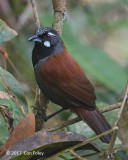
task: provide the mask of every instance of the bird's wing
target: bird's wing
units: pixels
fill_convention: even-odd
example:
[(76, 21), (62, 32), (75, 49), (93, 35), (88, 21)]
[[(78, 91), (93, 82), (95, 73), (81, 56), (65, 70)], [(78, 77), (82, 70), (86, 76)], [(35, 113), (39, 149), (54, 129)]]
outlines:
[(95, 101), (96, 99), (93, 86), (91, 84), (82, 70), (75, 60), (67, 53), (60, 53), (58, 54), (50, 57), (45, 64), (44, 63), (40, 70), (40, 78), (41, 80), (50, 91), (51, 89), (52, 93), (54, 93), (62, 97), (63, 101), (65, 101), (69, 102), (69, 106), (70, 104), (74, 104), (76, 106), (82, 106), (89, 109), (94, 109), (95, 107)]

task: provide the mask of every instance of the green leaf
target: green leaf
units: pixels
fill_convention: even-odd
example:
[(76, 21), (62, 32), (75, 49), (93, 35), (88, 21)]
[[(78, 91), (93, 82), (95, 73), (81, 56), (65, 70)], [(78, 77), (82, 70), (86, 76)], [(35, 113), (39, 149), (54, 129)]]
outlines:
[(9, 137), (9, 133), (6, 125), (6, 121), (5, 120), (1, 114), (0, 112), (0, 146), (2, 146), (8, 138)]
[(126, 155), (126, 151), (122, 150), (123, 151), (118, 151), (117, 154), (120, 158), (122, 160), (128, 160), (128, 156)]
[[(11, 74), (0, 67), (0, 105), (3, 106), (13, 114), (14, 122), (13, 122), (15, 127), (16, 126), (20, 119), (24, 117), (24, 114), (22, 113), (28, 113), (27, 103), (21, 88), (20, 85), (17, 81)], [(2, 116), (0, 112), (0, 131), (1, 129), (0, 136), (0, 142), (1, 144), (7, 140), (9, 134), (7, 130), (7, 126), (3, 116)]]
[(59, 157), (65, 160), (73, 159), (75, 157), (71, 156), (71, 153), (67, 152), (69, 153), (64, 153), (58, 156)]
[[(0, 90), (8, 93), (8, 90), (6, 85), (7, 84), (10, 88), (11, 90), (18, 100), (18, 101), (22, 107), (25, 112), (28, 113), (27, 103), (25, 98), (24, 95), (24, 94), (21, 88), (19, 83), (18, 82), (14, 77), (14, 76), (7, 71), (0, 67), (0, 73), (2, 77), (0, 77)], [(6, 81), (6, 84), (5, 83)]]
[(114, 155), (114, 159), (117, 160), (122, 160), (117, 153)]
[(0, 44), (1, 44), (12, 39), (13, 38), (17, 35), (17, 32), (10, 28), (5, 22), (0, 19)]

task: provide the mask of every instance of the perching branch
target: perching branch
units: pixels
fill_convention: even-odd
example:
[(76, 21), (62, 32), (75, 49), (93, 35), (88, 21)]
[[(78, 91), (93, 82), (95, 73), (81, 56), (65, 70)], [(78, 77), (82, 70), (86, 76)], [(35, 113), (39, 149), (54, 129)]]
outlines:
[[(105, 150), (104, 150), (98, 153), (94, 153), (81, 157), (87, 159), (94, 156), (99, 155), (100, 157), (104, 157), (107, 158), (105, 157), (109, 155), (107, 155), (108, 149), (107, 149)], [(122, 148), (120, 147), (116, 147), (118, 148), (114, 148), (114, 153), (115, 153), (120, 150), (122, 150)], [(72, 160), (79, 160), (75, 158), (75, 159)]]
[[(42, 130), (44, 127), (45, 118), (46, 117), (42, 116), (46, 114), (47, 106), (48, 101), (44, 94), (40, 91), (39, 87), (37, 85), (36, 89), (36, 93), (35, 98), (34, 105), (37, 111), (36, 114), (35, 118), (36, 124), (36, 129), (34, 130), (38, 131)], [(30, 0), (32, 7), (35, 20), (35, 24), (37, 29), (40, 28), (40, 24), (37, 10), (36, 5), (36, 4), (35, 0)]]
[[(117, 127), (118, 126), (118, 122), (119, 122), (124, 109), (126, 102), (127, 104), (128, 92), (128, 83), (127, 83), (125, 91), (125, 94), (122, 102), (121, 105), (120, 111), (118, 112), (118, 116), (114, 124), (114, 127)], [(109, 152), (112, 153), (113, 152), (113, 148), (116, 140), (117, 135), (117, 131), (116, 129), (113, 133), (111, 141), (109, 145)]]
[(62, 34), (63, 22), (65, 14), (66, 8), (67, 0), (52, 0), (54, 12), (54, 16), (53, 29), (54, 29), (61, 35)]
[(30, 0), (32, 7), (35, 20), (35, 22), (36, 28), (40, 28), (40, 24), (37, 10), (36, 5), (36, 4), (35, 0)]
[[(62, 128), (67, 126), (78, 122), (81, 121), (81, 118), (78, 117), (71, 120), (67, 121), (66, 121), (54, 126), (44, 130), (48, 131), (55, 131)], [(121, 107), (121, 101), (120, 103), (114, 104), (101, 109), (100, 109), (102, 113), (104, 113), (112, 110), (117, 109)]]
[[(48, 104), (47, 98), (43, 95), (45, 94), (41, 93), (40, 89), (37, 87), (36, 91), (35, 102), (34, 104), (37, 109), (37, 113), (35, 118), (36, 120), (36, 131), (42, 130), (44, 126), (44, 117), (47, 107), (47, 102)], [(66, 9), (66, 0), (62, 0), (58, 1), (59, 0), (53, 0), (52, 3), (53, 1), (54, 16), (54, 20), (53, 27), (61, 36), (62, 30), (64, 16), (64, 13)], [(35, 0), (30, 0), (32, 7), (35, 20), (36, 27), (39, 28), (40, 28), (40, 24), (38, 16), (37, 7), (36, 9), (36, 4)]]
[(82, 157), (75, 152), (74, 151), (74, 150), (69, 151), (79, 160), (86, 160), (86, 159)]

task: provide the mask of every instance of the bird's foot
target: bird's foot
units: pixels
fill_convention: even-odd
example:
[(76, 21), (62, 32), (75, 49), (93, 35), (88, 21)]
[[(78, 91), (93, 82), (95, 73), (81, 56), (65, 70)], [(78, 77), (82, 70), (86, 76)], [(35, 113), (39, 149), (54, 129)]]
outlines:
[(34, 110), (36, 113), (36, 114), (41, 115), (42, 115), (42, 112), (40, 110), (37, 106), (31, 106)]
[[(46, 112), (41, 112), (41, 110), (36, 106), (30, 106), (33, 107), (37, 112), (37, 114), (35, 115), (42, 116), (43, 117), (45, 122), (49, 119), (53, 117), (59, 113), (65, 110), (64, 108), (61, 109), (49, 115), (46, 115)], [(46, 111), (46, 110), (45, 109), (45, 111)]]
[(49, 118), (49, 116), (45, 114), (44, 116), (43, 114), (44, 122), (47, 122)]
[[(51, 115), (48, 116), (48, 114), (47, 116), (45, 112), (42, 112), (41, 111), (37, 106), (30, 106), (34, 108), (35, 111), (36, 109), (36, 116), (40, 116), (43, 117), (44, 121), (47, 122), (47, 120), (51, 118)], [(46, 110), (43, 106), (43, 110), (44, 108), (45, 110), (46, 112)]]

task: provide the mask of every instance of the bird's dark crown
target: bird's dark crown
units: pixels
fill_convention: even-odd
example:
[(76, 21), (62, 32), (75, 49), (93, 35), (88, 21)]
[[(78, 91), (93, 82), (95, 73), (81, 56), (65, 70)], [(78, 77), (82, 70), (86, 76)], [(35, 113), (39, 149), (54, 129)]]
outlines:
[(47, 27), (42, 27), (38, 29), (37, 30), (34, 36), (31, 37), (27, 40), (32, 41), (34, 41), (38, 43), (41, 43), (39, 44), (45, 47), (45, 48), (49, 48), (53, 47), (57, 45), (57, 43), (60, 43), (61, 41), (61, 39), (59, 35), (54, 29)]
[(54, 29), (47, 27), (42, 27), (38, 29), (37, 30), (34, 36), (31, 37), (27, 40), (30, 41), (35, 41), (35, 45), (33, 51), (32, 59), (34, 67), (40, 60), (41, 60), (45, 58), (61, 52), (63, 51), (64, 47), (63, 42), (59, 35)]

